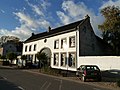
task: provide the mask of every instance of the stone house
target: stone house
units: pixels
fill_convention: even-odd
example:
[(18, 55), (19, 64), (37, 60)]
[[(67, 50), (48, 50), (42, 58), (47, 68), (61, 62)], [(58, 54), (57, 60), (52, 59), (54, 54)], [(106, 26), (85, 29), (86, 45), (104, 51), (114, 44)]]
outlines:
[(6, 56), (8, 54), (6, 53), (12, 52), (16, 54), (17, 55), (22, 55), (22, 42), (19, 42), (10, 41), (3, 43), (0, 48), (0, 53), (2, 56)]

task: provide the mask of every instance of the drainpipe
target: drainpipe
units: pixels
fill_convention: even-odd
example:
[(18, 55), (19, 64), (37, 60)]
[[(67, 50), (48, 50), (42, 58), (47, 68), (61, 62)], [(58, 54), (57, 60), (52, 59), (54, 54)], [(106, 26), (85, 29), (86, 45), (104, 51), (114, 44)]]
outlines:
[(76, 29), (76, 69), (77, 71), (77, 67), (78, 63), (77, 65), (78, 61), (78, 34), (77, 36), (78, 32), (78, 29), (77, 31), (78, 27), (74, 28)]

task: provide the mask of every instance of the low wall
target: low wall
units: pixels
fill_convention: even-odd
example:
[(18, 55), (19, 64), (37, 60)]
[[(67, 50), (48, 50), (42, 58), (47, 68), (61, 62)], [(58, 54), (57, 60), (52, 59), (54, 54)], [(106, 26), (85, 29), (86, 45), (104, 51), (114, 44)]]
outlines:
[(100, 66), (98, 67), (102, 70), (120, 70), (120, 56), (87, 56), (83, 57), (79, 57), (77, 68), (81, 65), (95, 65)]

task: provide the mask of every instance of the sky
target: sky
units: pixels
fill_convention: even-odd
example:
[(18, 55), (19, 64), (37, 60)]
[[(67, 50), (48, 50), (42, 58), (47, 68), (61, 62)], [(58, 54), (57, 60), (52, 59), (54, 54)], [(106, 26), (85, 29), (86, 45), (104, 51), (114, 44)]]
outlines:
[(0, 3), (0, 37), (3, 36), (15, 36), (19, 38), (23, 41), (30, 37), (32, 33), (38, 34), (37, 33), (45, 32), (48, 29), (49, 25), (52, 29), (58, 27), (71, 23), (77, 21), (84, 19), (86, 15), (89, 15), (90, 17), (91, 23), (94, 30), (95, 34), (99, 36), (101, 35), (101, 31), (98, 29), (98, 25), (102, 24), (104, 21), (104, 17), (100, 14), (101, 9), (105, 8), (105, 7), (114, 5), (116, 6), (120, 6), (120, 0), (2, 0)]

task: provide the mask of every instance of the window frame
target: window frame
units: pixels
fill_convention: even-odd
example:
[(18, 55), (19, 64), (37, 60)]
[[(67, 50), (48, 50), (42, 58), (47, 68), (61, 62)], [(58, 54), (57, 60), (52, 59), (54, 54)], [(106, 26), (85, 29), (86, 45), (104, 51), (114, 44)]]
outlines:
[[(76, 52), (69, 52), (68, 58), (69, 56), (68, 65), (70, 67), (76, 67)], [(74, 54), (74, 58), (71, 60), (70, 54)]]
[[(67, 53), (65, 52), (61, 52), (60, 55), (60, 59), (61, 61), (60, 66), (65, 67), (67, 64)], [(63, 60), (62, 55), (66, 55), (65, 56)]]
[(34, 44), (33, 52), (34, 51), (36, 51), (37, 44)]
[[(59, 49), (59, 39), (58, 39), (54, 41), (54, 49)], [(58, 44), (58, 46), (56, 45)], [(58, 40), (58, 43), (57, 42)]]
[(28, 46), (26, 44), (25, 48), (25, 52), (27, 52), (27, 50)]
[[(76, 40), (75, 42), (75, 36), (71, 36), (70, 38), (69, 36), (69, 47), (72, 48), (76, 46), (76, 42), (75, 44)], [(74, 45), (74, 46), (71, 45), (72, 41), (71, 43), (72, 40), (70, 39), (74, 38), (74, 43), (73, 41)]]
[(29, 46), (29, 51), (31, 51), (32, 47), (32, 45)]
[(65, 44), (67, 44), (67, 38), (62, 38), (61, 41), (61, 49), (62, 49), (65, 47), (63, 46), (64, 44), (63, 40), (65, 40)]
[[(54, 54), (54, 58), (53, 61), (54, 59), (53, 64), (55, 66), (59, 66), (59, 53), (54, 53), (53, 56)], [(56, 60), (56, 55), (58, 55), (58, 58)]]

